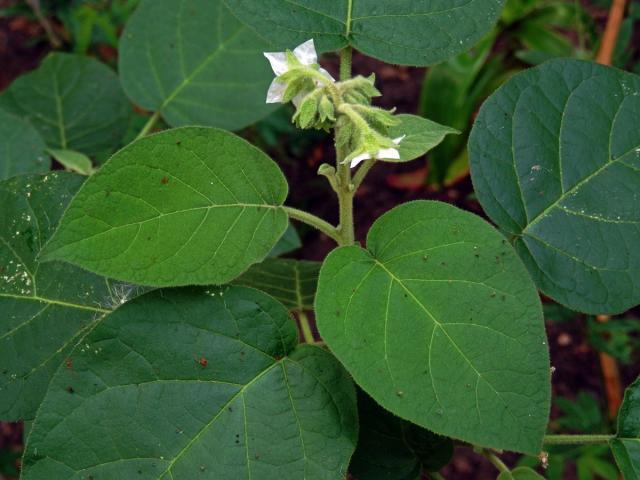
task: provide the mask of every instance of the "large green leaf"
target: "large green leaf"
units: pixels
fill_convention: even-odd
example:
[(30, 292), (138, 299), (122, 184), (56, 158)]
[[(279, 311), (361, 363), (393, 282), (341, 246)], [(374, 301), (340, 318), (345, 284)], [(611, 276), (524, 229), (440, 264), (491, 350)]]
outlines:
[(624, 400), (618, 415), (618, 430), (616, 438), (611, 441), (610, 445), (617, 463), (624, 476), (625, 480), (634, 480), (640, 477), (640, 377), (626, 390)]
[(161, 112), (164, 119), (172, 126), (200, 124), (235, 130), (247, 126), (272, 112), (274, 107), (266, 104), (266, 94), (273, 75), (261, 52), (270, 50), (269, 44), (237, 20), (220, 0), (144, 0), (129, 21), (121, 40), (119, 66), (125, 91), (133, 101), (148, 109)]
[(67, 204), (82, 184), (83, 178), (77, 175), (62, 173), (52, 173), (46, 176), (29, 176), (17, 177), (0, 183), (0, 300), (0, 415), (1, 420), (32, 419), (44, 395), (51, 376), (61, 363), (83, 330), (87, 328), (98, 318), (128, 297), (134, 288), (123, 285), (111, 285), (104, 279), (67, 264), (56, 262), (40, 264), (35, 260), (39, 251), (51, 235)]
[(29, 436), (23, 467), (23, 479), (134, 479), (191, 480), (195, 479), (326, 480), (341, 479), (356, 444), (357, 424), (354, 386), (345, 371), (327, 351), (311, 346), (296, 347), (297, 331), (285, 308), (266, 294), (243, 287), (225, 287), (207, 292), (187, 289), (152, 293), (127, 304), (101, 322), (71, 355), (75, 371), (61, 368), (55, 376)]
[(354, 377), (355, 381), (382, 406), (401, 417), (437, 433), (485, 446), (534, 454), (539, 453), (548, 418), (550, 395), (549, 360), (540, 302), (535, 288), (525, 268), (506, 240), (482, 219), (444, 203), (420, 201), (402, 205), (381, 217), (369, 232), (366, 250), (356, 246), (338, 248), (329, 255), (321, 270), (316, 298), (316, 318), (322, 338)]
[(433, 472), (439, 470), (449, 463), (454, 451), (453, 440), (442, 437), (396, 417), (380, 407), (369, 397), (361, 392), (358, 396), (358, 409), (360, 428), (358, 445), (350, 466), (350, 472), (355, 480), (421, 480), (423, 472)]
[(225, 0), (230, 9), (242, 20), (279, 48), (291, 48), (313, 37), (320, 52), (331, 51), (351, 45), (366, 54), (389, 63), (416, 65), (428, 65), (438, 63), (470, 48), (490, 29), (497, 19), (505, 0), (419, 0), (415, 1), (381, 0), (254, 0)]
[(94, 175), (85, 183), (67, 210), (57, 231), (45, 248), (44, 259), (49, 260), (64, 260), (100, 274), (143, 285), (174, 286), (193, 284), (222, 284), (234, 279), (251, 265), (264, 259), (287, 228), (289, 218), (281, 206), (287, 194), (287, 184), (277, 165), (262, 152), (232, 133), (210, 128), (187, 127), (167, 131), (138, 140), (117, 153)]
[(261, 290), (271, 295), (293, 311), (299, 312), (313, 310), (314, 299), (317, 286), (317, 282), (321, 264), (317, 262), (295, 260), (291, 259), (268, 259), (263, 262), (252, 267), (235, 281), (236, 283)]
[(45, 145), (40, 135), (29, 123), (14, 115), (0, 109), (0, 136), (2, 143), (0, 147), (0, 180), (4, 180), (16, 175), (30, 173), (43, 173), (49, 170), (51, 161), (45, 152)]
[(559, 302), (573, 309), (590, 313), (611, 313), (624, 311), (640, 302), (640, 211), (637, 207), (640, 200), (640, 129), (633, 127), (640, 122), (640, 78), (615, 69), (577, 60), (558, 60), (549, 62), (514, 77), (484, 104), (476, 121), (469, 143), (473, 179), (478, 197), (490, 217), (503, 229), (515, 237), (517, 249), (542, 291)]
[(121, 88), (116, 74), (110, 69), (96, 60), (81, 56), (59, 53), (52, 53), (47, 56), (38, 69), (15, 80), (6, 92), (0, 96), (0, 106), (28, 120), (40, 132), (48, 146), (52, 148), (76, 150), (91, 155), (113, 150), (118, 147), (126, 131), (131, 108)]

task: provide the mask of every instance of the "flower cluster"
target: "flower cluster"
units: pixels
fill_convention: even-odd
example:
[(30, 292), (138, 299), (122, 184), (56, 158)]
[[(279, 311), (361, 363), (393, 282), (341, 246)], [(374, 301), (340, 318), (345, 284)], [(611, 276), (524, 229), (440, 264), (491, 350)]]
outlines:
[(286, 103), (290, 101), (297, 107), (293, 120), (300, 128), (315, 128), (327, 130), (334, 128), (336, 132), (336, 146), (345, 153), (343, 163), (348, 164), (353, 168), (365, 160), (400, 160), (398, 146), (404, 137), (392, 139), (388, 136), (388, 129), (398, 123), (392, 112), (371, 106), (372, 99), (381, 95), (375, 86), (375, 76), (365, 77), (359, 76), (339, 83), (324, 69), (318, 63), (318, 57), (313, 40), (309, 40), (291, 51), (265, 53), (276, 76), (269, 89), (267, 96), (267, 103)]

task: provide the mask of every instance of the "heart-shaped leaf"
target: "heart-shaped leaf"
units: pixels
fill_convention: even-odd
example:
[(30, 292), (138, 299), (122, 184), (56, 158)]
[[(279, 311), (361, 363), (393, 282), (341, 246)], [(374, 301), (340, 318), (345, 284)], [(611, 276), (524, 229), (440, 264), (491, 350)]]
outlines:
[(45, 248), (44, 259), (66, 261), (100, 274), (143, 285), (174, 286), (193, 284), (221, 284), (233, 280), (251, 265), (264, 259), (287, 228), (289, 218), (281, 206), (287, 194), (287, 183), (277, 165), (262, 152), (233, 134), (217, 129), (189, 127), (167, 131), (138, 140), (117, 153), (94, 175), (85, 183), (67, 210), (57, 231)]
[(44, 176), (21, 176), (0, 183), (0, 290), (0, 414), (0, 420), (32, 419), (45, 393), (51, 376), (77, 341), (82, 332), (103, 315), (135, 293), (135, 287), (110, 283), (105, 279), (64, 263), (56, 262), (38, 264), (36, 258), (42, 246), (49, 238), (68, 203), (84, 181), (77, 175), (57, 172)]
[(616, 438), (610, 442), (610, 445), (617, 463), (624, 476), (625, 480), (634, 480), (640, 477), (640, 377), (626, 390), (624, 400), (618, 415), (618, 430)]
[(355, 381), (382, 406), (397, 415), (437, 433), (484, 446), (533, 454), (539, 453), (548, 418), (550, 395), (549, 360), (540, 301), (526, 269), (504, 237), (480, 218), (444, 203), (419, 201), (397, 207), (376, 221), (367, 238), (367, 250), (355, 246), (338, 248), (329, 255), (321, 270), (316, 300), (317, 321), (322, 338), (354, 377)]
[(59, 149), (70, 149), (92, 155), (114, 150), (119, 145), (126, 131), (130, 115), (131, 107), (122, 90), (116, 74), (105, 65), (93, 59), (83, 56), (60, 53), (51, 53), (44, 60), (38, 69), (15, 80), (11, 85), (0, 97), (0, 106), (29, 121), (40, 132), (48, 147)]
[(4, 180), (19, 174), (38, 173), (44, 173), (50, 169), (50, 160), (45, 152), (46, 145), (40, 135), (29, 123), (14, 115), (0, 109), (0, 137), (3, 143), (0, 147), (0, 180)]
[(461, 134), (458, 130), (437, 123), (425, 118), (413, 115), (406, 114), (402, 114), (397, 116), (401, 123), (390, 128), (389, 132), (389, 136), (393, 138), (404, 136), (399, 146), (400, 160), (394, 162), (406, 162), (419, 158), (443, 142), (446, 136), (451, 134), (456, 135)]
[(317, 282), (321, 264), (317, 262), (295, 260), (291, 259), (268, 259), (263, 262), (252, 267), (234, 282), (258, 289), (271, 295), (285, 305), (289, 310), (298, 312), (313, 310), (314, 300), (317, 286)]
[(266, 94), (273, 75), (261, 52), (270, 50), (269, 44), (255, 33), (238, 21), (221, 0), (144, 0), (129, 20), (121, 40), (119, 63), (123, 86), (128, 96), (142, 107), (159, 112), (170, 125), (179, 126), (196, 124), (214, 126), (234, 130), (242, 128), (260, 119), (274, 110), (274, 106), (265, 104)]
[(634, 127), (640, 122), (640, 77), (615, 69), (577, 60), (559, 60), (549, 62), (514, 77), (484, 104), (475, 123), (469, 144), (472, 174), (477, 195), (488, 214), (501, 228), (515, 237), (516, 247), (543, 293), (572, 309), (595, 314), (622, 312), (640, 303), (640, 209), (636, 208), (640, 200), (640, 129)]
[(280, 48), (291, 48), (312, 38), (321, 52), (336, 50), (351, 45), (366, 54), (389, 63), (416, 65), (428, 65), (440, 62), (470, 48), (490, 29), (497, 19), (505, 0), (421, 0), (413, 2), (392, 0), (306, 0), (300, 3), (287, 0), (225, 0), (231, 11), (265, 38)]
[(349, 376), (329, 353), (317, 347), (296, 347), (297, 331), (285, 308), (266, 294), (243, 287), (226, 287), (206, 292), (186, 289), (151, 293), (121, 307), (101, 322), (71, 355), (74, 371), (61, 368), (54, 378), (29, 437), (23, 464), (23, 480), (65, 478), (183, 480), (203, 479), (318, 480), (342, 478), (355, 445), (357, 434), (355, 391)]
[(369, 396), (361, 392), (358, 396), (358, 411), (360, 427), (358, 445), (350, 466), (350, 472), (355, 480), (420, 480), (423, 472), (436, 472), (449, 463), (454, 451), (453, 440), (439, 436), (394, 416), (376, 404)]

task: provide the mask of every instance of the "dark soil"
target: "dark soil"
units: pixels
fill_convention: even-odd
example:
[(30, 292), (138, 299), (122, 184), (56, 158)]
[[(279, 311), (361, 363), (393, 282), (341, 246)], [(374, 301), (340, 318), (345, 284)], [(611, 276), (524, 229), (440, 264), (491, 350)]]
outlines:
[[(363, 241), (370, 226), (380, 215), (403, 202), (419, 199), (435, 199), (451, 203), (483, 216), (481, 208), (471, 195), (472, 187), (469, 177), (442, 191), (430, 191), (424, 187), (394, 188), (398, 183), (396, 175), (410, 174), (419, 179), (427, 166), (425, 159), (405, 165), (382, 164), (373, 169), (356, 199), (357, 240)], [(581, 391), (590, 392), (598, 398), (606, 412), (604, 387), (597, 353), (587, 344), (585, 318), (577, 318), (567, 322), (547, 322), (552, 363), (556, 369), (553, 375), (553, 394), (573, 398)], [(333, 193), (316, 171), (320, 164), (333, 162), (333, 150), (330, 138), (322, 138), (294, 153), (290, 147), (293, 143), (291, 138), (283, 137), (285, 147), (271, 152), (280, 162), (291, 183), (290, 205), (304, 208), (332, 222), (336, 222), (337, 205)], [(41, 27), (35, 22), (20, 18), (0, 18), (0, 90), (5, 89), (14, 78), (36, 67), (49, 49)], [(380, 106), (387, 108), (396, 107), (401, 113), (415, 113), (425, 69), (390, 66), (357, 54), (354, 59), (354, 73), (366, 75), (376, 72), (378, 88), (386, 95)], [(467, 448), (459, 448), (452, 464), (442, 472), (450, 480), (489, 479), (496, 477), (495, 469), (486, 461)], [(333, 242), (321, 234), (299, 226), (306, 246), (294, 256), (319, 261), (334, 247)], [(0, 424), (0, 480), (10, 452), (19, 452), (22, 447), (22, 429), (20, 424)], [(621, 374), (624, 385), (630, 384), (640, 372), (639, 363), (632, 366), (621, 366)], [(334, 74), (337, 70), (337, 58), (326, 58), (325, 66)], [(505, 455), (506, 462), (512, 464), (518, 459), (513, 455)], [(575, 473), (569, 468), (566, 479), (575, 479)], [(250, 129), (245, 135), (253, 138), (258, 134)], [(7, 5), (7, 0), (0, 0), (0, 8)], [(554, 419), (559, 413), (555, 408), (551, 414)]]

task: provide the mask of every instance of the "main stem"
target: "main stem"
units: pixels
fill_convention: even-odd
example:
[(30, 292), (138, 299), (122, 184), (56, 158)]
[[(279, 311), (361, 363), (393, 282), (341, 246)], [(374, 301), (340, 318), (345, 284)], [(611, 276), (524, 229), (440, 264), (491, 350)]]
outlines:
[[(337, 192), (339, 203), (339, 212), (340, 218), (338, 230), (339, 239), (338, 242), (341, 246), (348, 245), (353, 245), (355, 241), (353, 209), (353, 202), (355, 190), (352, 180), (350, 166), (342, 163), (348, 154), (340, 147), (336, 152), (337, 156), (337, 169), (338, 187)], [(351, 47), (346, 47), (340, 51), (340, 81), (345, 81), (351, 78), (352, 62), (352, 51)]]

